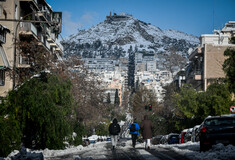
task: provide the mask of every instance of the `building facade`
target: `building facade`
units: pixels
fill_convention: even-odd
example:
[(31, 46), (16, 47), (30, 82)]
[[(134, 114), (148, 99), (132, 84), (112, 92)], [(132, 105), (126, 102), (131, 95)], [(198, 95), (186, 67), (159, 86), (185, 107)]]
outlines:
[(223, 63), (226, 58), (224, 55), (224, 51), (228, 48), (230, 47), (235, 48), (235, 44), (231, 44), (230, 42), (230, 38), (235, 35), (235, 21), (229, 21), (222, 30), (218, 31), (216, 30), (215, 29), (214, 34), (209, 34), (201, 35), (200, 38), (200, 46), (195, 49), (189, 56), (190, 63), (186, 69), (186, 83), (190, 83), (196, 90), (201, 91), (199, 90), (206, 91), (206, 90), (208, 86), (209, 85), (215, 81), (217, 81), (220, 79), (225, 77), (225, 74), (222, 68)]
[(3, 97), (18, 84), (15, 82), (15, 78), (9, 77), (11, 76), (11, 72), (17, 69), (28, 68), (30, 67), (29, 62), (29, 58), (26, 56), (22, 56), (16, 46), (16, 43), (23, 40), (36, 41), (37, 45), (41, 47), (43, 51), (53, 55), (58, 59), (62, 56), (63, 50), (62, 46), (58, 42), (58, 36), (61, 32), (62, 14), (61, 12), (54, 12), (49, 4), (44, 0), (8, 0), (4, 1), (0, 1), (0, 24), (9, 30), (12, 34), (6, 34), (6, 41), (2, 47), (6, 54), (6, 59), (9, 64), (9, 68), (8, 73), (4, 72), (4, 77), (5, 81), (4, 85), (0, 85), (0, 96)]

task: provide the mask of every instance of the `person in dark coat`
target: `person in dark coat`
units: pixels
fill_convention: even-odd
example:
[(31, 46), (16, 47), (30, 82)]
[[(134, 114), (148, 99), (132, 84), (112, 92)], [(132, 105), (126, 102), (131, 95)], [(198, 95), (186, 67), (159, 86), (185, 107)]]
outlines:
[(117, 144), (118, 139), (118, 135), (120, 132), (120, 125), (119, 125), (117, 120), (115, 117), (113, 120), (113, 124), (112, 122), (109, 126), (109, 133), (111, 138), (113, 149), (115, 149)]
[(135, 121), (131, 124), (130, 125), (128, 128), (129, 130), (131, 128), (132, 124), (136, 125), (135, 126), (135, 131), (134, 132), (130, 130), (129, 134), (130, 132), (132, 139), (132, 144), (133, 148), (135, 148), (137, 137), (139, 134), (139, 130), (140, 128), (136, 121), (136, 117), (134, 120)]
[(153, 133), (153, 125), (151, 120), (149, 120), (147, 115), (144, 116), (144, 122), (143, 120), (140, 126), (140, 127), (143, 132), (143, 138), (145, 141), (145, 148), (151, 149), (150, 148), (150, 139), (152, 139)]

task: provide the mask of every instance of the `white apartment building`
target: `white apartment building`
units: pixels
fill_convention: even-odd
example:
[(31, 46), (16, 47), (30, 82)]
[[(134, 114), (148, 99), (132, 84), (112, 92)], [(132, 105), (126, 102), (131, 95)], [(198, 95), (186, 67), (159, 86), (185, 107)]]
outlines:
[(138, 52), (136, 53), (135, 54), (135, 72), (147, 71), (151, 72), (155, 72), (157, 71), (156, 66), (156, 55), (152, 53)]
[[(100, 78), (103, 82), (103, 88), (105, 91), (105, 93), (107, 96), (109, 92), (110, 96), (110, 99), (112, 104), (114, 104), (115, 98), (116, 89), (117, 91), (118, 89), (118, 93), (120, 101), (120, 107), (122, 104), (123, 98), (126, 98), (124, 97), (123, 96), (125, 90), (126, 82), (126, 75), (127, 77), (126, 73), (115, 70), (117, 71), (104, 71), (99, 73), (99, 76)], [(105, 100), (106, 102), (106, 99)]]
[(172, 78), (169, 76), (171, 75), (170, 72), (166, 71), (161, 71), (151, 72), (146, 71), (142, 72), (138, 72), (135, 74), (135, 78), (136, 82), (134, 82), (138, 85), (142, 85), (145, 86), (148, 90), (152, 90), (155, 93), (157, 101), (160, 102), (163, 100), (163, 93), (164, 91), (163, 86), (165, 86), (167, 84), (172, 82)]

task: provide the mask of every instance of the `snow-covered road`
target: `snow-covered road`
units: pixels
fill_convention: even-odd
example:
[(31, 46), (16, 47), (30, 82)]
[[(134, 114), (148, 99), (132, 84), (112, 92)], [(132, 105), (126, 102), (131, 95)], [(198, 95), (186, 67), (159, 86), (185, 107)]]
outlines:
[[(159, 145), (152, 145), (150, 150), (144, 150), (144, 143), (137, 143), (136, 147), (137, 148), (133, 149), (131, 144), (131, 140), (122, 139), (119, 143), (116, 150), (114, 152), (111, 148), (111, 142), (98, 142), (85, 147), (81, 146), (73, 147), (68, 148), (64, 150), (49, 150), (47, 149), (39, 151), (35, 151), (35, 153), (42, 152), (45, 160), (97, 160), (126, 159), (131, 160), (129, 159), (160, 160), (177, 160), (181, 159), (202, 160), (200, 159), (207, 160), (233, 160), (235, 156), (235, 146), (230, 145), (226, 146), (222, 144), (218, 144), (210, 150), (206, 152), (199, 152), (199, 143), (192, 143), (190, 142), (183, 144), (167, 145), (169, 144)], [(18, 153), (18, 151), (14, 151), (5, 159), (10, 160), (10, 157)]]

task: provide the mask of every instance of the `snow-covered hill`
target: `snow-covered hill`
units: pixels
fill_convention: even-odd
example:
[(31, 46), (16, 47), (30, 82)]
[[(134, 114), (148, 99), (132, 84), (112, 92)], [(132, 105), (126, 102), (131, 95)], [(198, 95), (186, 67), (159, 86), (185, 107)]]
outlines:
[(95, 57), (99, 55), (103, 57), (108, 57), (112, 56), (121, 57), (128, 57), (128, 50), (131, 46), (139, 51), (150, 51), (157, 54), (166, 53), (170, 52), (173, 50), (182, 56), (187, 57), (188, 53), (188, 49), (196, 47), (199, 43), (198, 37), (174, 30), (171, 29), (167, 30), (161, 30), (160, 28), (139, 20), (130, 15), (124, 13), (118, 14), (120, 15), (115, 14), (106, 17), (105, 21), (98, 24), (86, 30), (79, 30), (77, 34), (71, 35), (67, 40), (63, 41), (66, 56), (75, 55), (83, 57)]

